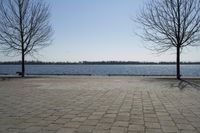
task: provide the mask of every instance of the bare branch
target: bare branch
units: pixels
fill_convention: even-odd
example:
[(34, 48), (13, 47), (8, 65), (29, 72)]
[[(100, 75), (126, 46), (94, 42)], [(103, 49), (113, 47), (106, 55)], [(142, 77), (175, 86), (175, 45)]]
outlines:
[(171, 48), (175, 47), (179, 47), (182, 48), (188, 46), (197, 46), (197, 44), (200, 40), (200, 1), (198, 0), (151, 0), (144, 8), (138, 16), (136, 22), (137, 22), (143, 27), (141, 27), (143, 31), (140, 35), (145, 41), (150, 41), (154, 44), (149, 46), (156, 51), (160, 52), (164, 52)]
[(19, 54), (21, 54), (22, 60), (22, 77), (24, 77), (25, 71), (25, 55), (30, 54), (32, 55), (35, 52), (44, 47), (49, 45), (51, 42), (52, 30), (51, 26), (49, 22), (50, 13), (49, 12), (49, 7), (46, 5), (40, 0), (0, 0), (0, 50), (9, 55), (14, 53)]
[(38, 0), (0, 0), (0, 48), (5, 51), (12, 52), (20, 53), (23, 51), (24, 55), (25, 55), (32, 51), (32, 52), (37, 51), (41, 48), (47, 46), (51, 43), (52, 30), (51, 26), (49, 22), (50, 15), (49, 10), (49, 6), (43, 3), (42, 1)]

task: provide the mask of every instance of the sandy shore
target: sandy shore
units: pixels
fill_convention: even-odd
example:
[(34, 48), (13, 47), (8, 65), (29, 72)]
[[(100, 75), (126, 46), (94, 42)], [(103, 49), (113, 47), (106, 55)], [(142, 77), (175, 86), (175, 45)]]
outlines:
[(168, 132), (192, 132), (196, 133), (200, 132), (200, 78), (187, 77), (180, 81), (177, 80), (172, 77), (156, 77), (112, 76), (38, 76), (30, 76), (26, 78), (6, 77), (0, 78), (0, 132), (27, 133), (31, 132), (42, 133), (116, 133), (124, 133), (145, 132), (149, 133), (159, 132), (163, 133)]

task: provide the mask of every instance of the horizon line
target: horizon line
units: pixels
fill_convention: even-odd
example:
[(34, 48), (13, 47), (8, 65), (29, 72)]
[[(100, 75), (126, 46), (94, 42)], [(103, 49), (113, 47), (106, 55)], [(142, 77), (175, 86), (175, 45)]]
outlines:
[[(25, 61), (25, 63), (30, 64), (176, 64), (176, 61), (38, 61), (40, 60), (36, 61), (32, 60), (33, 61)], [(22, 62), (19, 60), (17, 61), (0, 61), (0, 64), (18, 64)], [(182, 61), (179, 63), (184, 64), (200, 64), (200, 61)]]

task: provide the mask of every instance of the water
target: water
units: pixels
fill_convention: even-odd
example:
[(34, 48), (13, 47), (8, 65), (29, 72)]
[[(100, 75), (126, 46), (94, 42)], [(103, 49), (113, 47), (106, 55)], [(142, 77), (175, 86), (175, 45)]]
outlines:
[[(76, 75), (83, 75), (87, 74), (92, 75), (175, 75), (176, 73), (176, 66), (174, 65), (26, 65), (26, 73), (35, 75), (39, 74), (48, 75)], [(181, 65), (181, 74), (185, 76), (200, 76), (200, 65)], [(15, 75), (17, 71), (18, 72), (22, 70), (20, 65), (0, 65), (0, 75)]]

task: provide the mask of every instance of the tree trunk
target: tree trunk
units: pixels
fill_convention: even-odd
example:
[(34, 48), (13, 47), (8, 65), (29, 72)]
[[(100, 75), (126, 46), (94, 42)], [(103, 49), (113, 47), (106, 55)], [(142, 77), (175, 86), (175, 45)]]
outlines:
[(177, 46), (177, 59), (176, 68), (177, 66), (176, 72), (177, 72), (176, 76), (179, 81), (181, 76), (180, 73), (180, 48), (181, 47)]
[(22, 64), (21, 69), (22, 67), (21, 77), (24, 77), (25, 75), (25, 59), (24, 50), (22, 50), (22, 62), (21, 66)]

